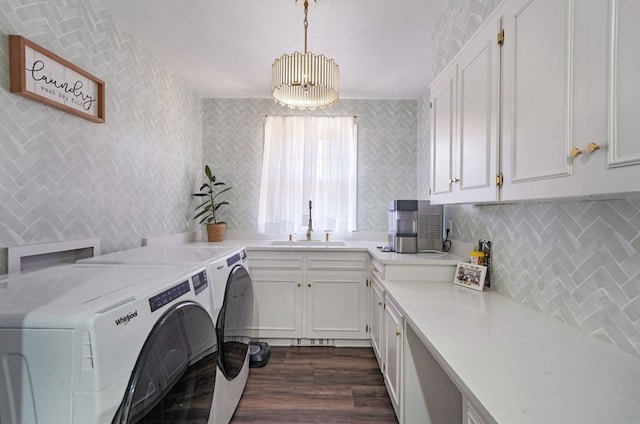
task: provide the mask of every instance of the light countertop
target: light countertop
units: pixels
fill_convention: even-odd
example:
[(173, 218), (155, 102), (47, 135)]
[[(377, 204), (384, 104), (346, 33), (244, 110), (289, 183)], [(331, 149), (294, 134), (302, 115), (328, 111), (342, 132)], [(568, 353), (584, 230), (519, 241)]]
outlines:
[(490, 291), (479, 292), (445, 282), (437, 283), (384, 281), (384, 285), (389, 295), (400, 308), (409, 324), (462, 392), (476, 399), (498, 423), (542, 423), (546, 424), (593, 423), (640, 423), (640, 359), (611, 345), (506, 297)]
[(387, 242), (381, 241), (344, 241), (344, 246), (332, 245), (327, 245), (320, 241), (316, 244), (310, 244), (298, 243), (294, 241), (286, 245), (273, 245), (273, 240), (246, 240), (226, 239), (222, 242), (211, 243), (203, 242), (198, 242), (193, 244), (212, 245), (223, 247), (240, 247), (244, 246), (249, 251), (258, 251), (262, 250), (277, 251), (355, 251), (368, 252), (379, 262), (384, 265), (392, 264), (397, 265), (456, 265), (458, 261), (464, 261), (464, 259), (446, 252), (426, 253), (420, 253), (412, 254), (408, 253), (382, 252), (378, 247), (385, 246)]

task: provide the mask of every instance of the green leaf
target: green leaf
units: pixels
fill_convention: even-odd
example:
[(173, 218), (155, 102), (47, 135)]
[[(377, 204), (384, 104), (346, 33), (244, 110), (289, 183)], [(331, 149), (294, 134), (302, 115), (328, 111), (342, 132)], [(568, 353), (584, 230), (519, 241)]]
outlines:
[(197, 197), (202, 197), (209, 196), (209, 194), (207, 193), (193, 193), (192, 196)]
[(213, 209), (217, 211), (220, 207), (224, 205), (227, 205), (230, 204), (226, 201), (222, 201), (224, 202), (217, 203)]
[(211, 180), (212, 178), (212, 173), (210, 168), (209, 165), (206, 165), (205, 168), (205, 173), (208, 179)]
[(204, 215), (206, 215), (205, 217), (206, 219), (209, 215), (209, 212), (211, 212), (207, 210), (203, 210), (194, 216), (194, 220), (195, 220), (200, 217)]
[(208, 200), (204, 202), (199, 205), (195, 208), (194, 209), (195, 212), (197, 210), (204, 206), (209, 204), (209, 200)]

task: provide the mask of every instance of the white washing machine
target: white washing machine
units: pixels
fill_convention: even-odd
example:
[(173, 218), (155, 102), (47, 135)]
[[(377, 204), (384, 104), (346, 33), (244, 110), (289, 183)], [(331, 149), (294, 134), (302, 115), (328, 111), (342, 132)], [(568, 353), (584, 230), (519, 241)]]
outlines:
[[(119, 266), (74, 264), (49, 268), (24, 274), (11, 274), (0, 277), (0, 397), (0, 423), (7, 424), (38, 423), (71, 424), (134, 422), (151, 411), (190, 365), (216, 350), (216, 339), (212, 334), (214, 325), (208, 309), (210, 290), (206, 268), (182, 265), (166, 266)], [(209, 384), (215, 385), (215, 377)]]
[(79, 261), (83, 263), (115, 264), (155, 264), (159, 265), (178, 264), (205, 265), (208, 270), (212, 288), (211, 313), (212, 320), (216, 323), (216, 330), (218, 350), (217, 361), (217, 375), (209, 424), (228, 424), (240, 400), (248, 378), (250, 353), (249, 348), (250, 338), (249, 334), (253, 319), (253, 290), (250, 276), (248, 272), (248, 260), (245, 248), (225, 248), (203, 244), (183, 244), (171, 246), (143, 247), (98, 256)]

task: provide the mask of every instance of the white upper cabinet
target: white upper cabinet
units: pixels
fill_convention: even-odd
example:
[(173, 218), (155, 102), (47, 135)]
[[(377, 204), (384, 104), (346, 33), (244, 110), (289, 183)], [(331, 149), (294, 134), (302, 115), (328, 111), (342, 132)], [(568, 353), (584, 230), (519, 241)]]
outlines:
[[(571, 196), (584, 191), (586, 170), (574, 166), (573, 161), (569, 156), (572, 148), (572, 126), (573, 42), (573, 0), (517, 0), (508, 2), (503, 14), (505, 37), (503, 48), (502, 141), (502, 171), (505, 178), (500, 200), (519, 200), (537, 198)], [(576, 175), (576, 169), (585, 176)]]
[(454, 63), (448, 67), (431, 86), (431, 191), (430, 200), (432, 204), (453, 203), (452, 195), (453, 191), (453, 176), (454, 172), (453, 161), (456, 140), (455, 133), (456, 77), (456, 67)]
[(479, 31), (431, 86), (432, 101), (431, 105), (432, 139), (432, 148), (431, 203), (491, 202), (497, 200), (496, 176), (498, 172), (499, 75), (500, 55), (496, 37), (499, 30), (499, 21), (490, 20)]
[[(621, 194), (640, 191), (640, 118), (640, 50), (636, 47), (640, 36), (640, 3), (636, 0), (507, 0), (475, 35), (432, 86), (433, 107), (432, 112), (432, 203), (443, 203), (509, 201), (565, 198), (614, 197)], [(455, 96), (452, 117), (448, 117), (439, 105), (450, 91)], [(504, 31), (504, 42), (500, 53), (492, 51), (498, 48), (493, 42), (500, 22)], [(450, 140), (451, 159), (447, 162), (444, 147), (447, 136)], [(496, 189), (495, 174), (503, 174), (503, 187)], [(456, 123), (448, 134), (443, 124), (448, 118)], [(446, 163), (451, 163), (448, 178), (445, 182)], [(500, 122), (500, 131), (495, 130), (495, 122)], [(499, 99), (492, 94), (501, 89)], [(448, 92), (442, 88), (452, 86)]]
[[(594, 85), (598, 92), (593, 107), (594, 111), (588, 122), (595, 127), (590, 139), (585, 137), (580, 143), (592, 162), (590, 168), (589, 189), (592, 194), (626, 193), (640, 191), (640, 79), (640, 49), (638, 45), (640, 38), (640, 3), (636, 0), (619, 0), (601, 1), (591, 0), (594, 4), (590, 10), (589, 21), (592, 34), (595, 57), (593, 61), (608, 65), (606, 69), (602, 66), (592, 65), (594, 70)], [(589, 153), (587, 143), (594, 143), (602, 147)], [(602, 81), (606, 81), (606, 87), (602, 87)], [(609, 93), (605, 101), (604, 93)], [(602, 24), (606, 19), (606, 26)]]

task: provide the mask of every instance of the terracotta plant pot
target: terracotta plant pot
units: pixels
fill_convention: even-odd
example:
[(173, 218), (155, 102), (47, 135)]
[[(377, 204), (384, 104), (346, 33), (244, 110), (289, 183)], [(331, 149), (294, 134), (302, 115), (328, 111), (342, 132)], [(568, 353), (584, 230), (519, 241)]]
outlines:
[(226, 224), (207, 224), (207, 237), (209, 242), (223, 242), (225, 235)]

